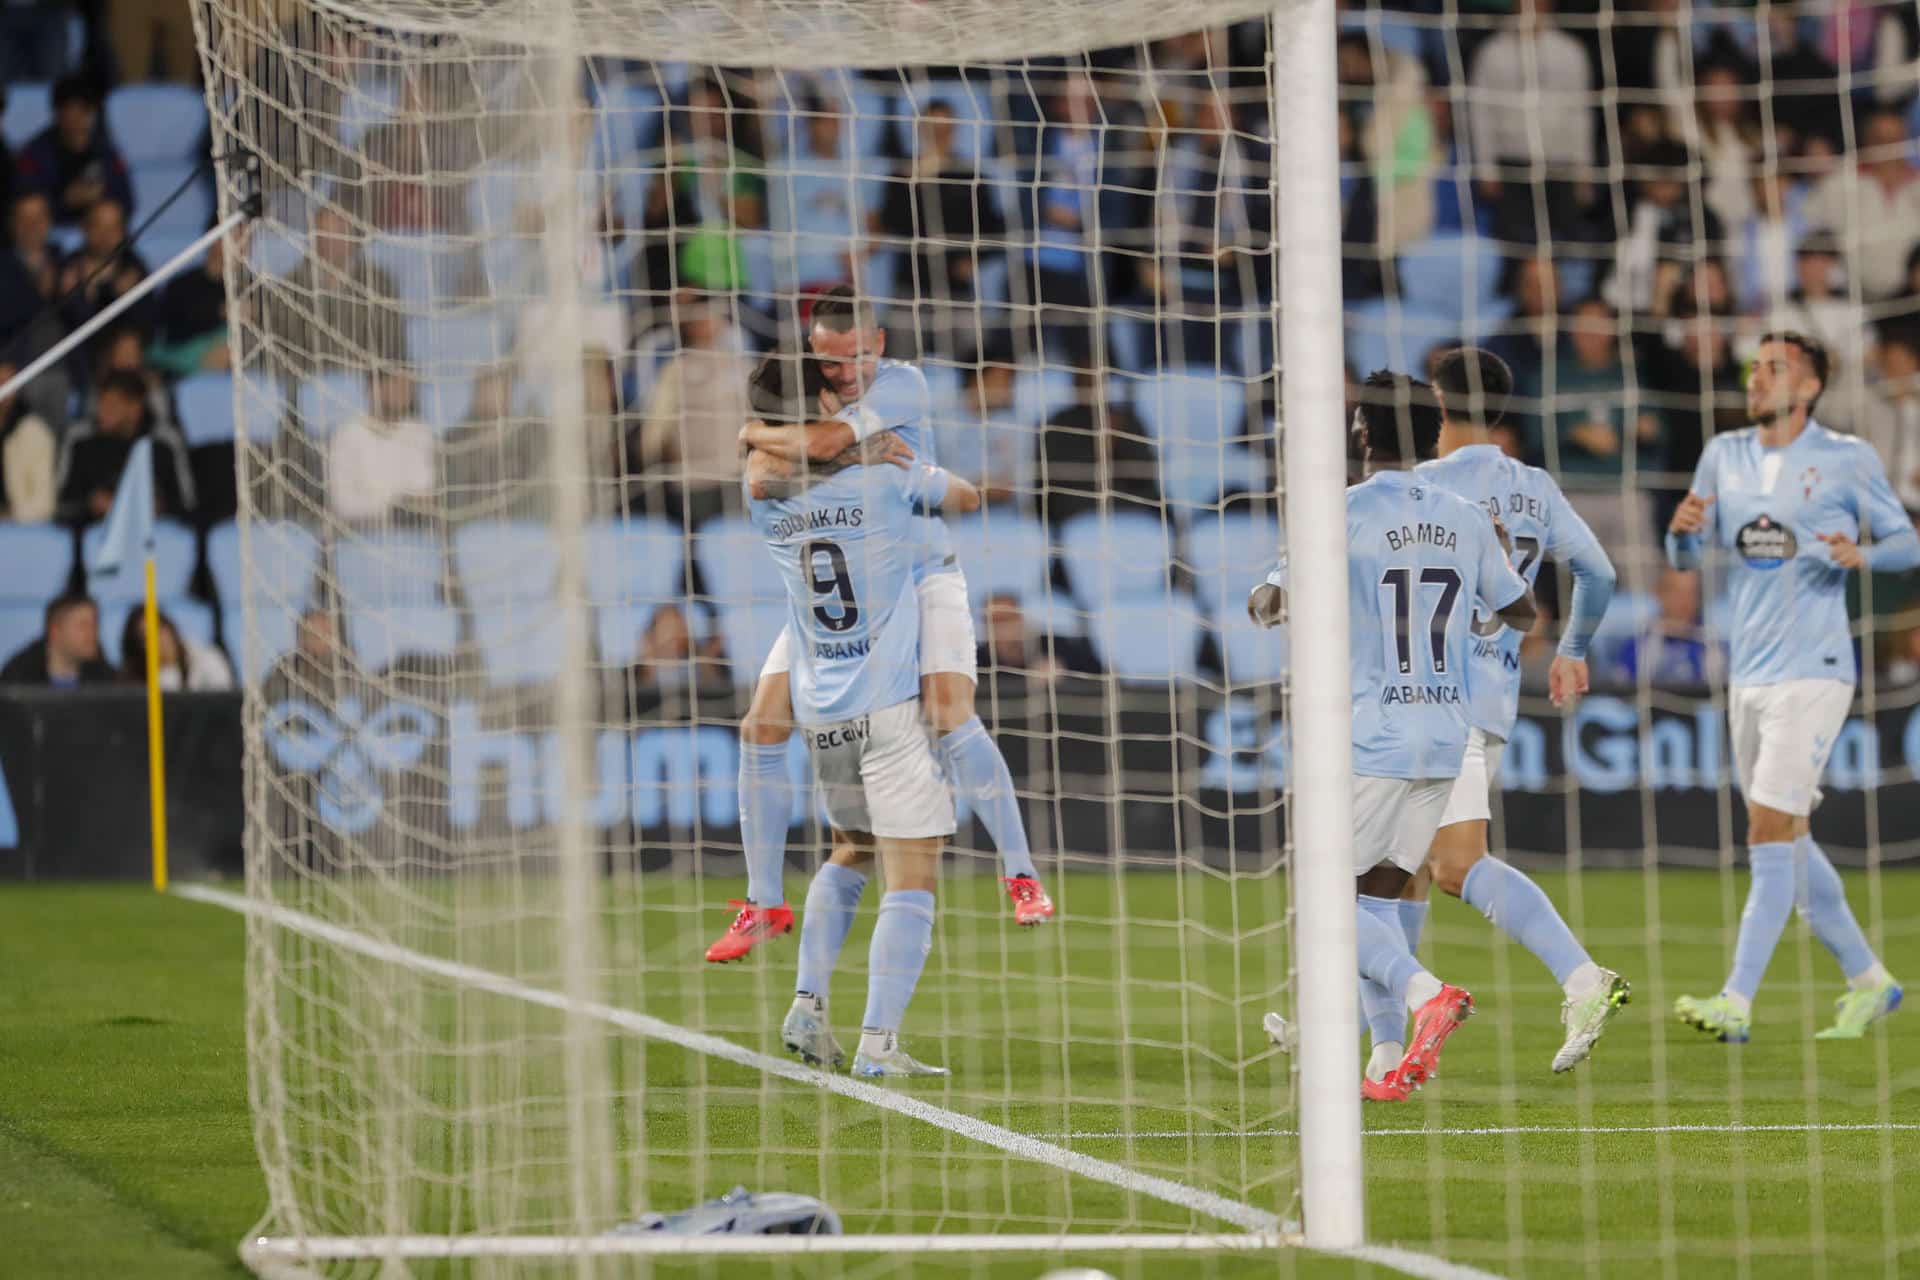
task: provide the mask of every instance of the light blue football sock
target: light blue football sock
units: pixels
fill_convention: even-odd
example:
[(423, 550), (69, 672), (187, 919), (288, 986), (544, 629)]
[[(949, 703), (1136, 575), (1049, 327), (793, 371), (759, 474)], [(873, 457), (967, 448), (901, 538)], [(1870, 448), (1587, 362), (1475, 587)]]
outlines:
[(1409, 951), (1417, 953), (1428, 917), (1429, 905), (1428, 900), (1417, 900), (1399, 899), (1397, 911), (1399, 920)]
[(747, 868), (749, 901), (762, 908), (785, 904), (783, 880), (785, 847), (792, 802), (786, 764), (787, 745), (772, 746), (741, 742), (738, 780), (740, 827)]
[(966, 798), (973, 812), (979, 817), (1002, 860), (1003, 874), (1008, 877), (1036, 876), (1036, 872), (1013, 781), (1005, 759), (977, 715), (939, 740), (938, 751), (954, 788)]
[(933, 892), (922, 890), (899, 890), (884, 894), (870, 948), (868, 1001), (862, 1024), (864, 1031), (898, 1031), (930, 951), (934, 921), (935, 899)]
[(1576, 940), (1545, 893), (1526, 874), (1493, 857), (1482, 857), (1472, 866), (1462, 885), (1462, 899), (1480, 911), (1488, 920), (1537, 957), (1551, 971), (1556, 982), (1564, 984), (1570, 975), (1590, 958), (1585, 950)]
[(1723, 991), (1751, 1003), (1794, 905), (1795, 877), (1793, 844), (1781, 842), (1750, 846), (1751, 884), (1743, 910), (1735, 950), (1734, 964)]
[(1400, 927), (1396, 900), (1357, 895), (1357, 934), (1359, 970), (1362, 977), (1377, 985), (1404, 1009), (1409, 982), (1423, 970), (1407, 947)]
[(853, 869), (829, 862), (821, 867), (812, 880), (807, 897), (802, 918), (796, 992), (823, 998), (827, 996), (832, 976), (868, 880), (867, 876)]
[(1796, 869), (1799, 879), (1796, 889), (1797, 902), (1817, 936), (1833, 955), (1847, 978), (1852, 979), (1867, 972), (1879, 962), (1849, 906), (1841, 878), (1824, 851), (1809, 835), (1803, 835), (1795, 843)]
[(1370, 1046), (1405, 1043), (1407, 1013), (1404, 1003), (1377, 982), (1363, 978), (1359, 985), (1360, 1013), (1368, 1031)]

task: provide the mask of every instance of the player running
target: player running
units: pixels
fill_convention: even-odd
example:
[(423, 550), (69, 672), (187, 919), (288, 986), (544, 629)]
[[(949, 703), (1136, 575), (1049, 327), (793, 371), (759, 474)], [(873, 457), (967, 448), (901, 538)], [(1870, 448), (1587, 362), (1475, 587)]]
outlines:
[[(1531, 625), (1535, 610), (1527, 583), (1512, 569), (1499, 527), (1484, 511), (1408, 469), (1415, 458), (1432, 452), (1440, 431), (1440, 412), (1428, 386), (1383, 370), (1367, 378), (1356, 425), (1363, 438), (1367, 479), (1347, 490), (1348, 576), (1352, 658), (1354, 857), (1360, 973), (1414, 1015), (1413, 1034), (1404, 1055), (1383, 1078), (1363, 1081), (1364, 1098), (1401, 1101), (1436, 1073), (1442, 1044), (1475, 1009), (1470, 993), (1442, 983), (1418, 964), (1402, 931), (1398, 896), (1424, 863), (1459, 774), (1468, 739), (1467, 683), (1474, 602), (1519, 631)], [(1249, 596), (1248, 612), (1261, 626), (1275, 626), (1284, 618), (1284, 562)]]
[[(852, 465), (826, 477), (793, 478), (754, 453), (746, 471), (751, 515), (779, 566), (788, 602), (793, 719), (805, 734), (833, 830), (833, 852), (810, 886), (802, 931), (796, 999), (782, 1026), (783, 1043), (811, 1063), (837, 1068), (844, 1058), (826, 1020), (831, 976), (877, 855), (887, 882), (869, 952), (869, 990), (854, 1074), (875, 1077), (947, 1074), (913, 1059), (898, 1043), (898, 1032), (931, 946), (941, 842), (956, 829), (953, 801), (935, 763), (919, 710), (920, 608), (914, 573), (921, 545), (914, 510), (977, 510), (980, 498), (970, 484), (933, 466)], [(754, 371), (756, 396), (785, 381), (803, 384), (792, 359), (774, 356)]]
[[(1708, 543), (1726, 550), (1733, 612), (1728, 708), (1737, 780), (1747, 800), (1751, 878), (1730, 974), (1718, 996), (1678, 998), (1679, 1020), (1730, 1043), (1749, 1040), (1752, 1001), (1790, 912), (1796, 905), (1840, 965), (1851, 990), (1837, 1001), (1836, 1022), (1817, 1039), (1853, 1039), (1899, 1006), (1903, 991), (1872, 950), (1848, 905), (1842, 880), (1809, 831), (1809, 815), (1819, 799), (1818, 781), (1849, 710), (1857, 673), (1845, 602), (1846, 578), (1851, 570), (1909, 570), (1920, 564), (1920, 542), (1871, 445), (1820, 426), (1810, 417), (1828, 376), (1828, 355), (1818, 342), (1799, 332), (1772, 332), (1762, 338), (1747, 387), (1748, 428), (1716, 436), (1706, 444), (1689, 491), (1672, 518), (1665, 545), (1675, 568), (1698, 569)], [(1873, 535), (1871, 547), (1856, 544), (1863, 528)]]
[[(919, 600), (921, 697), (947, 777), (979, 815), (1003, 862), (1004, 880), (1019, 926), (1038, 925), (1054, 915), (1054, 905), (1038, 880), (1010, 771), (974, 710), (976, 642), (966, 588), (941, 519), (918, 521), (924, 551), (915, 571)], [(935, 460), (925, 376), (910, 363), (882, 359), (886, 335), (849, 287), (837, 286), (820, 295), (813, 308), (809, 340), (828, 383), (846, 406), (829, 420), (799, 425), (756, 424), (741, 433), (744, 443), (775, 458), (822, 463), (881, 431), (894, 431), (925, 463)], [(707, 949), (709, 962), (742, 959), (763, 939), (790, 931), (794, 919), (782, 886), (788, 800), (785, 753), (793, 728), (788, 696), (789, 638), (783, 633), (764, 665), (741, 729), (740, 802), (749, 881), (748, 896), (727, 931)]]
[[(1594, 963), (1543, 891), (1522, 871), (1489, 856), (1490, 793), (1519, 709), (1521, 632), (1476, 615), (1467, 707), (1471, 728), (1458, 779), (1440, 820), (1425, 872), (1410, 882), (1399, 909), (1409, 948), (1416, 950), (1426, 916), (1428, 877), (1449, 895), (1463, 899), (1547, 966), (1566, 994), (1561, 1013), (1567, 1036), (1551, 1064), (1556, 1073), (1581, 1063), (1631, 995), (1623, 977)], [(1548, 676), (1553, 704), (1567, 707), (1588, 690), (1587, 649), (1612, 597), (1616, 574), (1604, 550), (1547, 472), (1507, 457), (1489, 434), (1504, 415), (1514, 385), (1510, 368), (1492, 352), (1470, 347), (1445, 352), (1434, 369), (1442, 416), (1437, 459), (1420, 463), (1415, 474), (1481, 506), (1502, 523), (1510, 536), (1515, 569), (1532, 589), (1544, 555), (1569, 565), (1574, 583), (1569, 616)], [(1374, 1043), (1366, 1074), (1378, 1082), (1403, 1055), (1405, 1016), (1401, 1007), (1374, 984), (1362, 984), (1362, 1011)]]

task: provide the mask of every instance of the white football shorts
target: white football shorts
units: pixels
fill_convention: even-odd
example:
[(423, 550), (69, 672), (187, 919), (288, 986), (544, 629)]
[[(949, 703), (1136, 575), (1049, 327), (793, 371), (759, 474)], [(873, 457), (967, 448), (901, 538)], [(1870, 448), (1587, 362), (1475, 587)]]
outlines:
[(902, 839), (948, 836), (957, 829), (952, 795), (938, 769), (916, 697), (840, 724), (802, 725), (798, 731), (804, 735), (832, 826), (839, 830)]
[(1411, 874), (1417, 872), (1425, 863), (1443, 811), (1456, 779), (1409, 779), (1355, 776), (1353, 792), (1353, 864), (1356, 877), (1387, 861)]
[(1747, 801), (1798, 817), (1807, 817), (1820, 800), (1818, 784), (1849, 710), (1855, 689), (1850, 682), (1811, 678), (1757, 686), (1733, 686), (1729, 692), (1729, 717), (1737, 782)]
[[(937, 673), (958, 673), (977, 683), (977, 642), (964, 576), (958, 570), (927, 575), (916, 585), (920, 612), (919, 669), (921, 676)], [(760, 678), (789, 673), (791, 666), (790, 627), (783, 628), (761, 669)]]
[(1471, 821), (1490, 821), (1490, 798), (1506, 743), (1504, 739), (1475, 728), (1470, 732), (1459, 775), (1455, 781), (1439, 823), (1441, 828)]

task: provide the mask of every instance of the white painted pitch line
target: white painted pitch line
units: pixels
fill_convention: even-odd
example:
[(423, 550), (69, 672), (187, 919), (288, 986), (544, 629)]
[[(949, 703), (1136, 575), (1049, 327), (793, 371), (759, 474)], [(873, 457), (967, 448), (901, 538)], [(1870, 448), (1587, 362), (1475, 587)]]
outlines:
[(1281, 1225), (1277, 1215), (1237, 1200), (1092, 1157), (933, 1104), (916, 1097), (751, 1050), (727, 1040), (623, 1008), (596, 1002), (581, 1002), (492, 971), (428, 955), (352, 932), (301, 912), (255, 902), (243, 896), (202, 886), (186, 885), (174, 889), (176, 896), (268, 919), (275, 924), (363, 956), (452, 980), (479, 990), (564, 1012), (581, 1014), (648, 1038), (664, 1041), (773, 1076), (816, 1087), (900, 1114), (1008, 1153), (1224, 1221), (1251, 1232), (1276, 1232)]
[[(258, 1272), (273, 1272), (287, 1264), (373, 1259), (444, 1260), (497, 1257), (528, 1259), (562, 1257), (840, 1255), (915, 1253), (966, 1253), (1257, 1252), (1297, 1246), (1298, 1237), (1249, 1232), (1205, 1235), (1120, 1233), (994, 1234), (887, 1234), (827, 1236), (606, 1236), (592, 1237), (522, 1236), (488, 1237), (460, 1236), (257, 1238), (242, 1245), (241, 1259)], [(1422, 1280), (1499, 1280), (1488, 1272), (1392, 1246), (1365, 1246), (1336, 1254), (1387, 1267)]]
[[(1422, 1128), (1384, 1128), (1363, 1130), (1363, 1137), (1454, 1136), (1497, 1136), (1551, 1134), (1604, 1135), (1691, 1133), (1699, 1134), (1897, 1132), (1920, 1131), (1920, 1123), (1891, 1122), (1887, 1123), (1752, 1124), (1698, 1124), (1587, 1126), (1542, 1125)], [(1215, 1131), (1176, 1130), (1044, 1133), (1035, 1136), (1044, 1140), (1077, 1141), (1224, 1139), (1298, 1136), (1298, 1129), (1270, 1128), (1244, 1131), (1223, 1130)]]

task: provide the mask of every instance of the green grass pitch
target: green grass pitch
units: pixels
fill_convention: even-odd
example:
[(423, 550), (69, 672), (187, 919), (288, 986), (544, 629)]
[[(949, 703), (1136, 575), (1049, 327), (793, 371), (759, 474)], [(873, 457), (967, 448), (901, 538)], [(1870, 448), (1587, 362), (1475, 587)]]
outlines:
[[(1633, 979), (1636, 999), (1586, 1066), (1563, 1078), (1546, 1070), (1559, 1038), (1557, 989), (1524, 951), (1494, 944), (1485, 922), (1455, 902), (1438, 903), (1426, 952), (1435, 972), (1475, 989), (1483, 1012), (1449, 1045), (1441, 1078), (1410, 1105), (1367, 1109), (1371, 1237), (1509, 1276), (1894, 1276), (1920, 1274), (1920, 1015), (1900, 1014), (1858, 1043), (1812, 1043), (1839, 985), (1829, 959), (1792, 924), (1762, 990), (1753, 1044), (1729, 1049), (1663, 1020), (1675, 994), (1711, 991), (1721, 976), (1744, 883), (1694, 871), (1586, 873), (1573, 904), (1564, 877), (1539, 879), (1579, 921), (1596, 957)], [(267, 1199), (247, 1107), (240, 918), (225, 910), (128, 888), (40, 887), (0, 892), (0, 1276), (239, 1276), (235, 1250)], [(1012, 929), (986, 879), (955, 879), (909, 1042), (958, 1069), (953, 1085), (918, 1085), (916, 1096), (1103, 1159), (1290, 1213), (1292, 1145), (1284, 1060), (1258, 1042), (1259, 997), (1285, 969), (1279, 930), (1259, 934), (1274, 888), (1138, 871), (1121, 881), (1080, 873), (1055, 886), (1066, 920), (1034, 935)], [(855, 1231), (1042, 1229), (1084, 1225), (1223, 1229), (1172, 1207), (994, 1153), (919, 1123), (653, 1041), (645, 1045), (646, 1104), (632, 1122), (651, 1154), (635, 1186), (677, 1208), (741, 1182), (823, 1191)], [(616, 1002), (768, 1052), (790, 980), (792, 941), (726, 970), (697, 966), (697, 946), (725, 920), (720, 902), (740, 886), (711, 879), (662, 898), (658, 884), (608, 954), (633, 974), (612, 993)], [(659, 1276), (1033, 1277), (1060, 1265), (1097, 1265), (1119, 1276), (1392, 1275), (1378, 1267), (1289, 1251), (1255, 1256), (951, 1256), (655, 1265)], [(1920, 975), (1920, 913), (1908, 875), (1889, 873), (1881, 882), (1887, 963), (1898, 974)], [(834, 1003), (843, 1041), (853, 1032), (868, 909)], [(1123, 910), (1133, 923), (1122, 955), (1099, 922)], [(1868, 900), (1864, 877), (1848, 877), (1856, 907)]]

